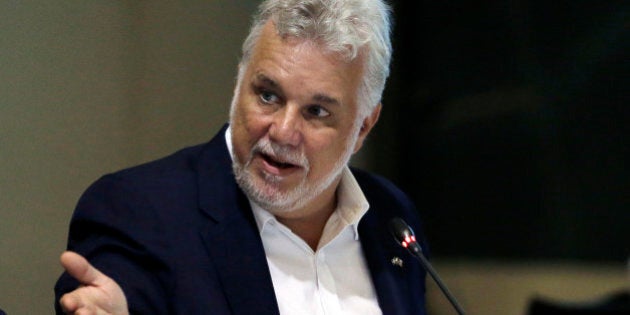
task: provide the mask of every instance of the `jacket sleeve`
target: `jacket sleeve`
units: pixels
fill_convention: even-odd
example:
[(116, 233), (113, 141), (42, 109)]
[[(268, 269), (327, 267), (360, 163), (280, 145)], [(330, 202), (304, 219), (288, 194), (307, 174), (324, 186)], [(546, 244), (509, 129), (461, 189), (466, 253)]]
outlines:
[[(68, 242), (68, 250), (74, 251), (84, 256), (94, 266), (119, 284), (125, 294), (131, 314), (169, 314), (167, 287), (172, 287), (167, 282), (167, 265), (154, 254), (156, 248), (167, 246), (162, 234), (163, 224), (149, 202), (131, 185), (115, 175), (107, 175), (90, 186), (80, 199), (71, 220)], [(79, 283), (64, 272), (57, 282), (55, 288), (55, 308), (57, 314), (62, 314), (59, 303), (62, 295), (77, 288)]]

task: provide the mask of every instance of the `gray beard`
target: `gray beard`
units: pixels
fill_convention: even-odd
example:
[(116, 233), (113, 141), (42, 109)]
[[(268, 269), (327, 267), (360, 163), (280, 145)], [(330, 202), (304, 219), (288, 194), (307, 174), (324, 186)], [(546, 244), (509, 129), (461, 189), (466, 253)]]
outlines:
[(265, 179), (255, 178), (251, 172), (244, 166), (233, 163), (233, 169), (237, 183), (251, 201), (273, 214), (279, 214), (291, 212), (292, 209), (297, 209), (304, 206), (316, 195), (322, 192), (325, 189), (319, 189), (319, 191), (309, 191), (303, 181), (296, 187), (286, 192), (279, 192), (278, 190), (280, 179), (272, 175), (265, 175)]
[[(278, 191), (283, 178), (269, 174), (264, 174), (262, 178), (255, 176), (249, 168), (255, 154), (251, 152), (245, 165), (234, 155), (232, 166), (236, 181), (249, 199), (264, 209), (275, 215), (292, 212), (303, 207), (329, 187), (340, 177), (352, 154), (351, 146), (339, 159), (335, 164), (331, 172), (321, 179), (313, 183), (308, 182), (306, 176), (303, 179), (297, 186), (285, 192)], [(306, 173), (308, 174), (309, 169), (305, 169)]]

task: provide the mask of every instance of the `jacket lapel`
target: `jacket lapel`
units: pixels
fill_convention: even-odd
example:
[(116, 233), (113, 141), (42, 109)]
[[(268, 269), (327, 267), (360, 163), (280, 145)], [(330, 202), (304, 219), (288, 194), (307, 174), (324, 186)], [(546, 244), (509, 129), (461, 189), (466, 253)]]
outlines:
[[(199, 207), (209, 218), (207, 226), (201, 233), (212, 262), (215, 266), (229, 304), (234, 314), (279, 314), (276, 298), (261, 239), (248, 200), (236, 184), (231, 168), (231, 161), (225, 140), (225, 127), (212, 140), (202, 154), (198, 167)], [(370, 201), (371, 208), (362, 219), (359, 225), (359, 232), (363, 250), (376, 291), (379, 303), (384, 315), (395, 315), (410, 314), (409, 303), (409, 283), (407, 266), (413, 265), (413, 258), (395, 243), (386, 226), (389, 218), (381, 217), (378, 202)], [(402, 266), (391, 261), (396, 258), (400, 259), (404, 262)]]
[(225, 127), (210, 143), (200, 159), (199, 166), (199, 204), (201, 209), (210, 219), (208, 224), (201, 234), (224, 290), (229, 304), (234, 314), (279, 314), (276, 298), (261, 239), (248, 201), (235, 182), (231, 167), (231, 161), (225, 140)]

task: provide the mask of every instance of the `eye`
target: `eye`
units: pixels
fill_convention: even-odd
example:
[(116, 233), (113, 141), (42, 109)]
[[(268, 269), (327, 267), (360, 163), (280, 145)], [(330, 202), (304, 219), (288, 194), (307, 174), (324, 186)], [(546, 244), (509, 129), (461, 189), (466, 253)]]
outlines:
[(277, 103), (279, 100), (278, 96), (275, 94), (271, 92), (267, 91), (260, 91), (259, 96), (260, 99), (263, 103), (268, 104)]
[(307, 108), (307, 111), (308, 115), (313, 116), (319, 118), (323, 118), (327, 117), (331, 115), (331, 113), (323, 107), (318, 105), (312, 105)]

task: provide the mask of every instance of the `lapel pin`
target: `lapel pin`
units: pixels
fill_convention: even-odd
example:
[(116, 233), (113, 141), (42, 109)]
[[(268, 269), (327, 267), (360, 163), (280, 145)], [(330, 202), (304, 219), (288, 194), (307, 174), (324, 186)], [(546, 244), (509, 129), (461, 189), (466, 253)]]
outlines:
[(391, 260), (392, 265), (397, 266), (401, 268), (403, 267), (403, 260), (401, 258), (397, 257), (393, 257)]

